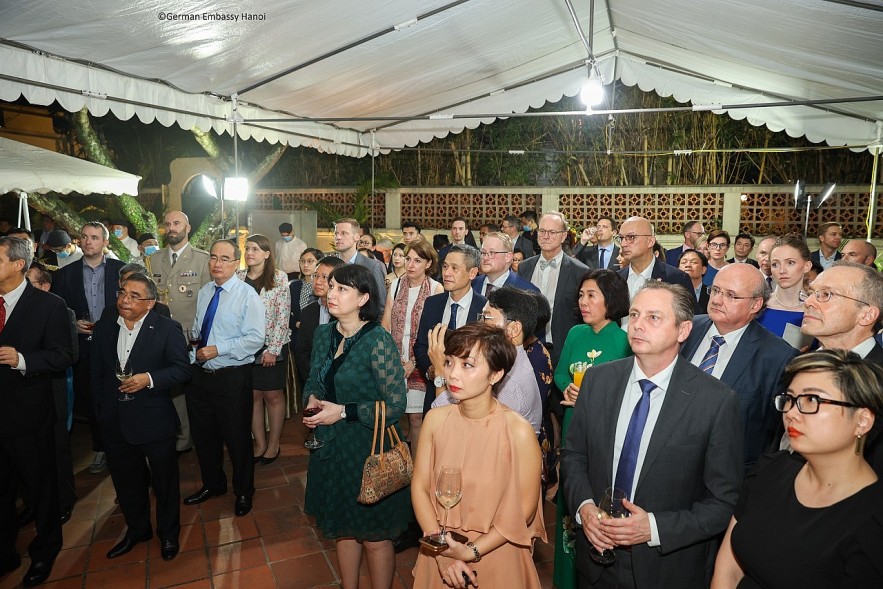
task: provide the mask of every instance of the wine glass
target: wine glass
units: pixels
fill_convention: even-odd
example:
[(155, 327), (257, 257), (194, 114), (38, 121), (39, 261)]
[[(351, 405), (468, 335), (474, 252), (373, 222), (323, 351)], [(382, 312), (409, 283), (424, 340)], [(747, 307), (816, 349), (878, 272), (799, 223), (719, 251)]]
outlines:
[[(322, 447), (325, 444), (315, 436), (315, 428), (311, 428), (311, 435), (304, 443), (304, 448), (311, 450), (316, 450)], [(320, 412), (322, 408), (318, 407), (306, 408), (303, 411), (303, 417), (310, 417), (314, 416)]]
[[(620, 518), (628, 517), (629, 513), (625, 508), (623, 504), (623, 499), (627, 498), (626, 493), (620, 489), (616, 488), (608, 488), (598, 507), (600, 511), (599, 517), (602, 519), (607, 517)], [(615, 560), (615, 552), (612, 550), (605, 550), (600, 552), (593, 546), (590, 547), (590, 557), (597, 563), (606, 566), (611, 565)]]
[(88, 342), (92, 340), (92, 331), (94, 328), (95, 323), (92, 318), (91, 313), (87, 310), (80, 313), (80, 318), (83, 323), (82, 328), (89, 331), (89, 335), (85, 338)]
[(443, 545), (447, 544), (446, 537), (446, 532), (449, 509), (460, 502), (462, 495), (462, 478), (461, 469), (456, 467), (442, 467), (438, 476), (435, 494), (438, 501), (445, 509), (445, 513), (443, 523), (439, 535), (438, 542)]
[[(122, 382), (133, 376), (133, 370), (128, 359), (124, 363), (119, 361), (116, 364), (116, 376), (120, 382)], [(130, 401), (135, 399), (134, 395), (127, 393), (121, 393), (118, 398), (119, 401)]]
[(194, 349), (198, 348), (201, 342), (201, 333), (198, 327), (193, 326), (187, 329), (187, 335), (189, 343)]

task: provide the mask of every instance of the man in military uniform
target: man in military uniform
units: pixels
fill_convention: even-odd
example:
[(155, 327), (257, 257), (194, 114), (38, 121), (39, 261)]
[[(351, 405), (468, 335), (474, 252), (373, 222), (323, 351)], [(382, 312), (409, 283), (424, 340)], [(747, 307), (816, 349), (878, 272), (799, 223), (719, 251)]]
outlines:
[[(169, 306), (171, 317), (186, 329), (192, 325), (196, 314), (197, 296), (199, 289), (211, 280), (208, 270), (209, 252), (191, 247), (188, 238), (191, 228), (187, 215), (180, 211), (168, 211), (163, 219), (166, 230), (166, 246), (146, 259), (148, 270), (157, 285), (160, 301)], [(180, 452), (188, 451), (192, 445), (190, 430), (183, 387), (175, 387), (173, 395), (173, 401), (181, 423), (176, 443), (176, 449)]]

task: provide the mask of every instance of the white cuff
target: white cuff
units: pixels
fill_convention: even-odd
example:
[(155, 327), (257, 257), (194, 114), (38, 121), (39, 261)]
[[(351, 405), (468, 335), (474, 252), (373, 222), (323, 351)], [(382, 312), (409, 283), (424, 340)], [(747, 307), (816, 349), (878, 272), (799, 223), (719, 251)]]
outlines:
[(153, 389), (154, 387), (154, 383), (152, 377), (149, 372), (145, 374), (148, 376), (149, 382), (148, 389)]
[(647, 544), (651, 547), (658, 547), (661, 543), (658, 529), (654, 514), (649, 512), (647, 513), (651, 530), (651, 539)]
[(595, 505), (593, 499), (589, 499), (584, 501), (579, 505), (574, 518), (578, 525), (582, 525), (580, 513), (582, 507), (587, 504)]

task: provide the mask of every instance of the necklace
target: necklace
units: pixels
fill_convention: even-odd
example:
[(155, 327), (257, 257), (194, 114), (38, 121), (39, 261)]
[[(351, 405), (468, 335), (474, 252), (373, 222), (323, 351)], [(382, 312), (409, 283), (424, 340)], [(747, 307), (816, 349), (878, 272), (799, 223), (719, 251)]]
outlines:
[(778, 291), (774, 291), (773, 297), (779, 305), (787, 309), (794, 309), (803, 306), (803, 302), (799, 302), (796, 304), (789, 305), (780, 300), (778, 295)]

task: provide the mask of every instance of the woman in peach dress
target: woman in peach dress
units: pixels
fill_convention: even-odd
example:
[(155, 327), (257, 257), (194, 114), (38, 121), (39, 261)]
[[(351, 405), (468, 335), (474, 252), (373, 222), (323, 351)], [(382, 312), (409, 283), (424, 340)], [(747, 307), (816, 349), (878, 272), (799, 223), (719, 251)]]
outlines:
[(546, 541), (541, 504), (541, 453), (532, 426), (522, 417), (495, 400), (495, 389), (515, 361), (515, 350), (501, 329), (482, 323), (471, 323), (452, 332), (438, 335), (437, 343), (444, 335), (445, 375), (448, 390), (458, 403), (432, 410), (426, 415), (417, 452), (411, 488), (413, 508), (425, 535), (438, 533), (445, 509), (435, 499), (437, 477), (443, 467), (460, 468), (462, 475), (462, 500), (449, 510), (446, 529), (466, 536), (468, 542), (460, 543), (446, 533), (448, 548), (437, 556), (422, 547), (414, 569), (414, 589), (451, 587), (465, 589), (467, 581), (474, 586), (539, 589), (540, 583), (532, 557), (535, 538)]

